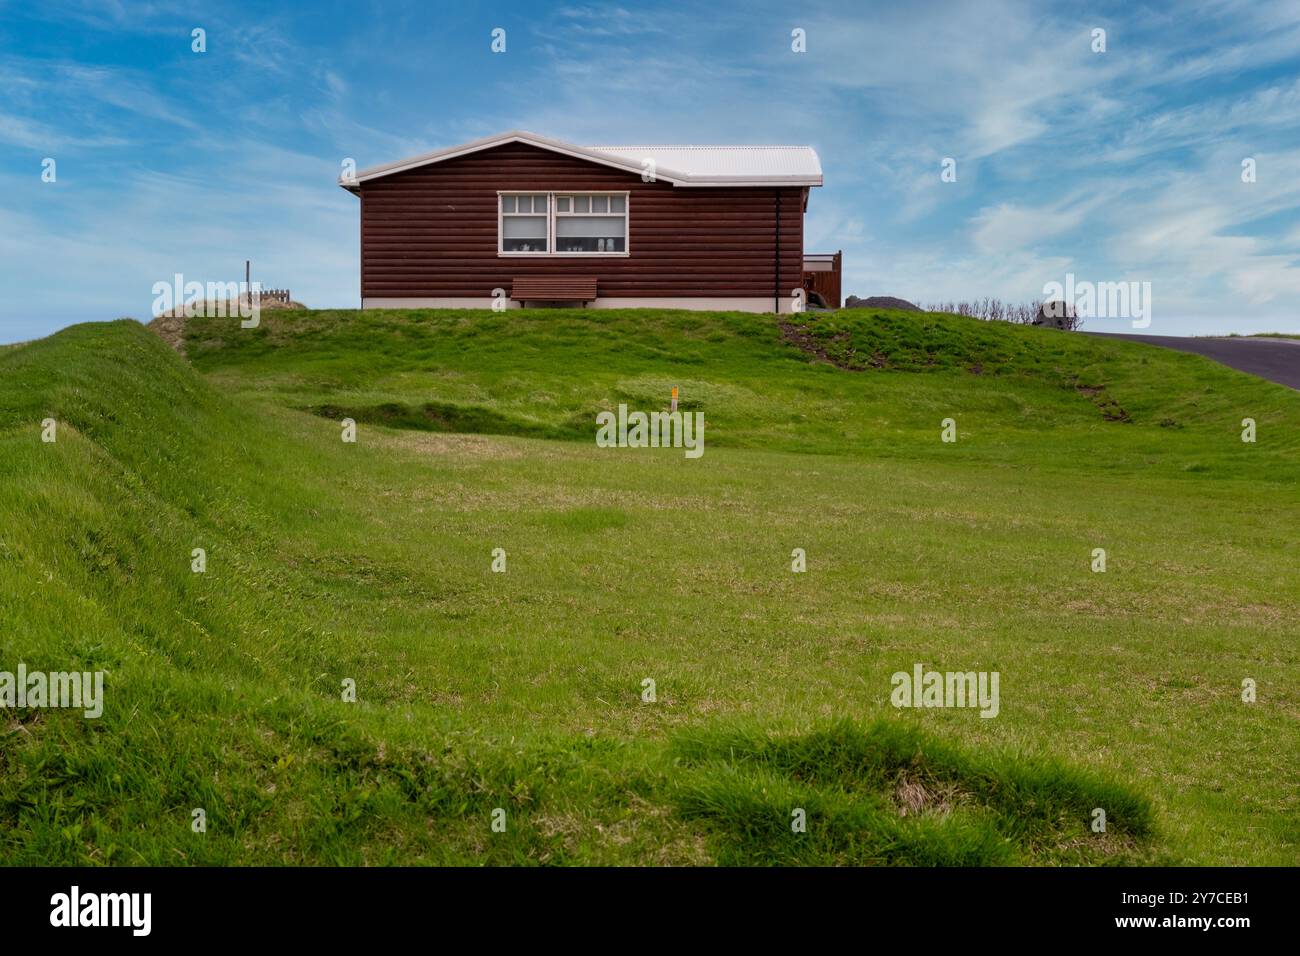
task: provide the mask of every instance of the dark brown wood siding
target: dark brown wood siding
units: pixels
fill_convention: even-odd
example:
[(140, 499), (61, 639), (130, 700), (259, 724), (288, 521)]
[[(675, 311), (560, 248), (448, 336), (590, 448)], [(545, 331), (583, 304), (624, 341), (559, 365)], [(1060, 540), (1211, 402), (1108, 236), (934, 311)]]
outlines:
[[(363, 183), (361, 189), (361, 278), (363, 298), (489, 297), (495, 287), (508, 289), (514, 277), (578, 275), (597, 277), (600, 297), (772, 297), (778, 290), (783, 299), (802, 283), (803, 189), (678, 187), (662, 182), (646, 183), (637, 175), (517, 142)], [(548, 256), (535, 258), (497, 256), (497, 191), (502, 190), (565, 191), (629, 190), (629, 256), (621, 258)], [(778, 282), (776, 236), (778, 195), (781, 221)]]

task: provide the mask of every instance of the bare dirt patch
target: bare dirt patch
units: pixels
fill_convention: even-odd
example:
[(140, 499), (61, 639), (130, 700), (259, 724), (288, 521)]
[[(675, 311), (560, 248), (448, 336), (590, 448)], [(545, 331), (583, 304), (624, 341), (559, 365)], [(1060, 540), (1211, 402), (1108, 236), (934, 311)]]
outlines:
[(180, 354), (185, 355), (184, 327), (185, 321), (184, 316), (161, 315), (149, 322), (146, 327), (160, 337), (167, 345)]
[(1099, 410), (1107, 421), (1128, 422), (1132, 420), (1128, 412), (1120, 406), (1117, 401), (1106, 393), (1104, 386), (1098, 386), (1086, 385), (1076, 382), (1074, 386), (1076, 392), (1090, 400)]
[(900, 816), (917, 816), (925, 814), (945, 814), (949, 812), (958, 792), (956, 787), (950, 785), (942, 787), (909, 774), (902, 774), (896, 781), (892, 796)]
[[(846, 371), (863, 371), (860, 367), (855, 366), (842, 359), (834, 357), (825, 349), (820, 340), (810, 334), (801, 326), (788, 322), (780, 322), (780, 329), (784, 340), (824, 363)], [(841, 333), (830, 340), (837, 343), (848, 342), (848, 333)], [(850, 348), (848, 355), (854, 354)]]

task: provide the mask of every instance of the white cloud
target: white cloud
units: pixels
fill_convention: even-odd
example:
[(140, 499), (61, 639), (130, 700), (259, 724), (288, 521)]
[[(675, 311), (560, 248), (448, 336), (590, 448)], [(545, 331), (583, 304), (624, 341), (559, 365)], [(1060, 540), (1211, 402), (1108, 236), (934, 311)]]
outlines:
[(973, 221), (974, 227), (972, 238), (977, 249), (983, 253), (1000, 254), (1032, 247), (1042, 241), (1077, 229), (1090, 208), (1096, 207), (1097, 200), (1087, 201), (1076, 200), (1035, 207), (1004, 203), (981, 210)]
[[(220, 59), (124, 68), (8, 56), (0, 64), (0, 142), (23, 151), (94, 150), (109, 187), (60, 169), (60, 193), (37, 192), (39, 169), (9, 181), (7, 227), (30, 232), (36, 252), (9, 251), (48, 287), (40, 298), (72, 305), (119, 301), (179, 262), (185, 271), (227, 270), (247, 256), (314, 305), (356, 302), (356, 202), (332, 184), (345, 155), (367, 166), (516, 126), (579, 141), (808, 142), (820, 149), (828, 185), (812, 195), (805, 236), (810, 250), (845, 250), (846, 291), (919, 299), (1030, 298), (1068, 270), (1093, 279), (1146, 278), (1156, 283), (1160, 314), (1272, 316), (1295, 296), (1300, 232), (1281, 219), (1300, 208), (1300, 81), (1258, 71), (1300, 58), (1300, 10), (1295, 0), (1219, 0), (1169, 9), (1133, 6), (1106, 18), (1011, 0), (878, 6), (869, 13), (830, 3), (797, 9), (761, 1), (704, 15), (686, 2), (658, 10), (578, 4), (512, 21), (511, 57), (449, 91), (423, 89), (411, 77), (444, 78), (411, 10), (322, 42), (289, 12), (237, 23), (203, 15), (211, 48), (239, 66), (214, 85), (207, 70)], [(174, 12), (111, 2), (62, 7), (56, 15), (84, 28), (153, 37), (177, 32)], [(792, 25), (808, 29), (808, 54), (788, 51)], [(958, 183), (939, 183), (939, 160), (958, 159)], [(1089, 30), (1108, 27), (1109, 52), (1092, 54)], [(1240, 183), (1240, 159), (1258, 160), (1259, 183)], [(401, 72), (373, 59), (380, 43)]]

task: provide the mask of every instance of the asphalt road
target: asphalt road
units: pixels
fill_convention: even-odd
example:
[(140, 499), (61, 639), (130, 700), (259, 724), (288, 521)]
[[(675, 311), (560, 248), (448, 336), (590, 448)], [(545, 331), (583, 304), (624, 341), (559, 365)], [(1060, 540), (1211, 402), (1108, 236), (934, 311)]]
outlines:
[(1246, 338), (1184, 337), (1107, 333), (1084, 333), (1101, 337), (1130, 340), (1202, 355), (1227, 366), (1300, 390), (1300, 340), (1269, 338)]

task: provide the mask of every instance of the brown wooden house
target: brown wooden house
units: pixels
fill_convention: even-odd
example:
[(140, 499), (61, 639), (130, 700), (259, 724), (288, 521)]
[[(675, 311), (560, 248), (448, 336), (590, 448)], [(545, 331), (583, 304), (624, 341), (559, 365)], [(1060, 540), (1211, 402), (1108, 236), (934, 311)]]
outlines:
[(804, 282), (803, 220), (811, 187), (823, 184), (816, 151), (804, 146), (578, 146), (524, 132), (515, 131), (361, 171), (339, 181), (361, 201), (361, 291), (363, 308), (490, 307), (498, 299), (510, 307), (580, 303), (597, 307), (657, 307), (788, 312)]

